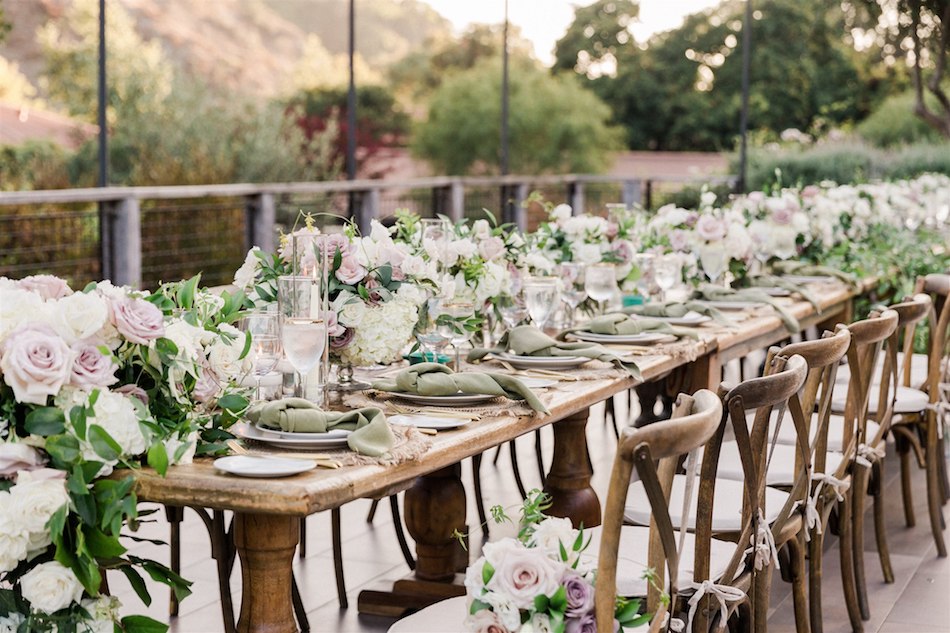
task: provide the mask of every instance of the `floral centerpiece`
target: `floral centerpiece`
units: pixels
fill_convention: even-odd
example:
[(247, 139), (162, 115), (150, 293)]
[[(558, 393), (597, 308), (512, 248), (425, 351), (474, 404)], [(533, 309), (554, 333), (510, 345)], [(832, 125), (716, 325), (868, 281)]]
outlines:
[(321, 234), (308, 216), (305, 227), (283, 237), (277, 254), (267, 254), (256, 248), (249, 250), (244, 263), (235, 274), (235, 285), (248, 293), (258, 308), (276, 302), (276, 281), (279, 276), (291, 273), (293, 256), (291, 243), (293, 235), (313, 235), (319, 248), (325, 249), (328, 266), (328, 286), (330, 310), (327, 316), (330, 352), (340, 363), (353, 366), (362, 366), (395, 361), (410, 341), (418, 318), (418, 308), (425, 299), (425, 294), (418, 284), (434, 276), (433, 269), (421, 256), (412, 252), (409, 246), (393, 240), (392, 231), (373, 219), (369, 235), (361, 236), (354, 225), (349, 223), (340, 234)]
[(810, 223), (809, 218), (802, 208), (801, 197), (797, 191), (786, 189), (768, 197), (762, 192), (752, 192), (735, 200), (732, 207), (744, 213), (748, 221), (747, 230), (752, 242), (753, 257), (764, 264), (773, 259), (787, 260), (798, 255), (810, 239)]
[(151, 295), (101, 282), (76, 293), (61, 278), (37, 276), (15, 281), (0, 277), (0, 629), (24, 631), (159, 631), (167, 627), (143, 616), (118, 617), (119, 601), (100, 593), (104, 569), (124, 573), (145, 603), (150, 601), (140, 572), (171, 586), (179, 597), (187, 596), (189, 583), (159, 563), (129, 554), (119, 540), (121, 528), (135, 523), (138, 516), (132, 478), (103, 478), (118, 468), (135, 468), (143, 461), (163, 475), (171, 464), (189, 462), (195, 453), (215, 452), (247, 402), (234, 383), (250, 370), (247, 339), (230, 324), (239, 317), (243, 296), (215, 296), (197, 288), (198, 278), (164, 287)]

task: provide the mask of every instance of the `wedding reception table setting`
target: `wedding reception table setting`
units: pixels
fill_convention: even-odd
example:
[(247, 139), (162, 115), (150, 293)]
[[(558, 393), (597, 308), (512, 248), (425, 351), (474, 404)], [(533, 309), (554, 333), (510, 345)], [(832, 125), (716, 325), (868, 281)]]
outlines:
[[(666, 205), (654, 212), (612, 204), (600, 215), (577, 214), (567, 205), (546, 204), (548, 218), (531, 234), (486, 217), (460, 223), (403, 212), (362, 232), (351, 223), (325, 225), (326, 217), (302, 216), (273, 253), (252, 247), (228, 288), (203, 288), (199, 276), (148, 290), (116, 286), (105, 280), (79, 286), (46, 274), (0, 281), (0, 615), (1, 630), (98, 630), (153, 631), (162, 626), (109, 596), (108, 579), (121, 573), (147, 602), (146, 576), (186, 598), (189, 582), (166, 565), (129, 554), (141, 502), (233, 512), (233, 546), (241, 563), (243, 588), (237, 631), (296, 631), (292, 562), (302, 517), (361, 499), (405, 493), (405, 524), (415, 543), (416, 568), (391, 586), (367, 589), (359, 597), (360, 612), (398, 616), (468, 592), (469, 615), (452, 630), (514, 631), (529, 621), (594, 623), (593, 584), (585, 608), (565, 615), (564, 592), (541, 591), (511, 624), (510, 608), (474, 597), (463, 535), (470, 524), (460, 462), (550, 425), (554, 432), (545, 474), (543, 518), (536, 517), (529, 531), (598, 527), (603, 515), (601, 500), (590, 484), (593, 470), (611, 466), (589, 462), (585, 431), (590, 408), (647, 383), (669, 385), (670, 395), (718, 390), (726, 364), (793, 338), (818, 337), (912, 293), (916, 277), (950, 269), (950, 177), (926, 175), (902, 182), (778, 189), (721, 199), (706, 191), (695, 210)], [(616, 620), (626, 631), (652, 622), (641, 606), (618, 598)], [(494, 570), (480, 558), (477, 573), (489, 579)]]

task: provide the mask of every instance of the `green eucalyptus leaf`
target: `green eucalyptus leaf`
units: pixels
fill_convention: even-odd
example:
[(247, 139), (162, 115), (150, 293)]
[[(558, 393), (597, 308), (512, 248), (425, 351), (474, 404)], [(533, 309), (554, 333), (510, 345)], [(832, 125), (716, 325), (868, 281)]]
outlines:
[(61, 409), (54, 407), (40, 407), (31, 411), (26, 417), (24, 425), (26, 431), (32, 434), (43, 436), (52, 436), (62, 434), (65, 430), (65, 415)]

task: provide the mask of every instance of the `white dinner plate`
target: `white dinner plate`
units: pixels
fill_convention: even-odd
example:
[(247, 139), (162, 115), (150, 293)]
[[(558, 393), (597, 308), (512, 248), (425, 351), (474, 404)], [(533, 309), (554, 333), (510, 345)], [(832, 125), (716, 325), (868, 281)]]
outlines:
[(505, 361), (514, 367), (520, 369), (528, 369), (537, 368), (553, 370), (559, 370), (575, 368), (592, 360), (585, 357), (563, 356), (522, 356), (506, 353), (493, 354), (497, 358)]
[(523, 376), (515, 376), (519, 381), (527, 387), (533, 389), (541, 389), (553, 386), (557, 384), (558, 380)]
[(484, 403), (499, 397), (500, 396), (485, 394), (469, 394), (461, 393), (453, 395), (439, 396), (430, 396), (408, 393), (399, 393), (393, 392), (392, 395), (397, 397), (414, 403), (438, 406), (448, 406), (452, 405), (465, 406)]
[(702, 303), (709, 305), (718, 309), (727, 311), (732, 310), (738, 311), (761, 306), (764, 305), (769, 305), (764, 303), (751, 301), (703, 301)]
[(581, 332), (574, 332), (570, 335), (582, 341), (601, 343), (630, 344), (650, 345), (675, 341), (677, 337), (668, 333), (646, 332), (634, 335), (611, 335), (580, 331)]
[(353, 431), (335, 429), (320, 434), (301, 432), (290, 432), (277, 429), (272, 429), (265, 426), (260, 423), (254, 425), (256, 430), (270, 437), (275, 437), (285, 439), (299, 439), (309, 441), (316, 435), (323, 439), (346, 439)]
[(778, 287), (756, 287), (756, 289), (760, 290), (773, 297), (786, 297), (791, 296), (792, 292), (786, 288)]
[(445, 418), (434, 415), (406, 415), (399, 414), (387, 416), (388, 421), (392, 424), (400, 426), (410, 426), (420, 428), (439, 430), (444, 430), (457, 428), (467, 424), (472, 420), (461, 418)]
[(809, 275), (783, 275), (783, 278), (793, 283), (803, 284), (804, 283), (825, 283), (837, 281), (837, 278), (833, 276)]
[(316, 468), (316, 462), (312, 460), (288, 459), (274, 457), (239, 455), (217, 458), (212, 464), (216, 469), (231, 474), (245, 477), (268, 478), (286, 477), (308, 471)]
[(326, 437), (330, 434), (315, 433), (303, 434), (291, 434), (299, 437), (281, 437), (275, 433), (266, 433), (249, 424), (236, 424), (231, 430), (236, 436), (246, 439), (286, 448), (304, 449), (321, 448), (344, 448), (348, 446), (346, 436)]
[(694, 311), (690, 311), (681, 317), (651, 317), (640, 315), (636, 315), (640, 318), (659, 320), (675, 326), (692, 326), (704, 324), (712, 320), (710, 317)]

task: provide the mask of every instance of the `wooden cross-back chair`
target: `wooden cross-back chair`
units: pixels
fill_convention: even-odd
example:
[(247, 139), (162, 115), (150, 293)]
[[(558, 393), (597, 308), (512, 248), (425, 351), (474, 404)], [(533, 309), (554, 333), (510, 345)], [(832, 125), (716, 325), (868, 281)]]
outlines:
[[(679, 563), (686, 537), (682, 531), (678, 540), (670, 517), (669, 496), (674, 474), (681, 457), (693, 453), (710, 439), (722, 422), (722, 405), (718, 395), (703, 389), (693, 396), (680, 395), (675, 404), (671, 419), (639, 428), (627, 427), (621, 434), (613, 466), (600, 533), (600, 545), (595, 597), (595, 611), (599, 633), (613, 633), (613, 617), (618, 585), (618, 559), (624, 554), (620, 551), (623, 528), (624, 508), (632, 473), (635, 469), (645, 488), (653, 520), (646, 533), (640, 527), (638, 536), (646, 540), (649, 567), (657, 571), (657, 585), (662, 586), (667, 578), (672, 606), (676, 604), (680, 578)], [(653, 614), (652, 630), (660, 630), (664, 625), (666, 610), (659, 599), (660, 595), (657, 586), (649, 586), (647, 593), (647, 611)], [(693, 548), (697, 557), (709, 556), (709, 544), (696, 543)]]
[(948, 556), (943, 535), (944, 522), (942, 507), (950, 497), (944, 449), (946, 440), (941, 428), (950, 413), (950, 299), (950, 274), (931, 274), (917, 280), (916, 290), (931, 299), (933, 307), (929, 314), (926, 344), (926, 371), (924, 376), (915, 378), (913, 370), (920, 355), (912, 353), (917, 323), (907, 329), (899, 371), (900, 387), (906, 390), (917, 390), (927, 399), (913, 411), (896, 410), (892, 428), (896, 439), (901, 461), (902, 492), (906, 524), (912, 528), (916, 522), (913, 509), (913, 499), (910, 478), (910, 449), (914, 450), (919, 464), (926, 469), (927, 497), (931, 528), (939, 557)]

